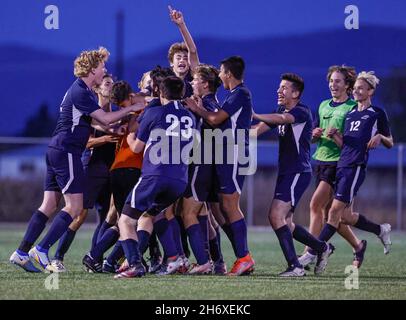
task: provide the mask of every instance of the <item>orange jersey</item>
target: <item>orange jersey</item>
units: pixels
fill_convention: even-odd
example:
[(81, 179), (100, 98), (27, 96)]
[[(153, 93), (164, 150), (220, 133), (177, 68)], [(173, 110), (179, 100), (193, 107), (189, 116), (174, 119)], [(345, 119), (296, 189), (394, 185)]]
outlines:
[(120, 139), (117, 145), (117, 148), (114, 161), (110, 169), (111, 170), (119, 168), (136, 168), (141, 169), (142, 165), (143, 157), (143, 153), (134, 153), (130, 148), (127, 142), (127, 134)]

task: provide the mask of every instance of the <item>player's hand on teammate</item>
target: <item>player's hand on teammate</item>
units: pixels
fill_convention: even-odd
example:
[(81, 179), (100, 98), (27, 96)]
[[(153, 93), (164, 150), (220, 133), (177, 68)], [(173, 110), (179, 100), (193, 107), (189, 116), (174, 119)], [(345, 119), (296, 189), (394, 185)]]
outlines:
[(168, 6), (169, 12), (172, 23), (173, 22), (178, 25), (180, 25), (184, 23), (184, 20), (182, 12), (178, 11), (174, 9), (169, 5)]
[(193, 96), (183, 100), (187, 108), (188, 108), (193, 111), (196, 111), (200, 109), (203, 110), (205, 110), (204, 106), (203, 108), (203, 103), (201, 98), (197, 96)]
[(315, 128), (314, 128), (312, 133), (312, 137), (316, 139), (322, 138), (320, 137), (323, 135), (324, 129), (319, 127)]
[(132, 110), (129, 112), (138, 112), (144, 109), (145, 107), (145, 103), (144, 101), (142, 102), (138, 102), (128, 107)]
[(118, 142), (120, 138), (119, 136), (111, 135), (104, 135), (103, 138), (104, 143), (116, 143)]
[(381, 143), (382, 139), (381, 135), (379, 134), (378, 134), (371, 138), (372, 139), (368, 142), (367, 147), (369, 149), (373, 149), (377, 147)]

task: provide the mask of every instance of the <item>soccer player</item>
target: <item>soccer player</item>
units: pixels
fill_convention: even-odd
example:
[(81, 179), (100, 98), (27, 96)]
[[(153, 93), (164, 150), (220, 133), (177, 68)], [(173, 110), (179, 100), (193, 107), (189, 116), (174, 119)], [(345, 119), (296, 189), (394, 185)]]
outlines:
[[(72, 222), (83, 210), (83, 196), (85, 179), (81, 157), (90, 135), (92, 118), (106, 126), (119, 120), (129, 114), (144, 109), (143, 99), (130, 107), (114, 112), (106, 112), (100, 108), (92, 91), (93, 87), (102, 83), (103, 77), (106, 73), (105, 62), (110, 54), (103, 46), (97, 50), (83, 51), (74, 61), (74, 73), (77, 78), (65, 95), (61, 104), (59, 118), (46, 155), (47, 171), (44, 195), (42, 204), (34, 213), (29, 223), (23, 239), (19, 247), (10, 257), (10, 262), (15, 264), (27, 271), (38, 272), (31, 262), (30, 258), (36, 261), (45, 271), (58, 272), (50, 263), (48, 256), (48, 250), (66, 231)], [(66, 204), (54, 219), (47, 233), (35, 247), (31, 248), (44, 229), (47, 221), (55, 212), (63, 195)]]
[[(203, 107), (201, 98), (196, 97), (197, 102), (191, 98), (186, 99), (188, 107), (195, 113), (204, 119), (210, 126), (218, 128), (224, 133), (231, 133), (232, 141), (227, 140), (225, 144), (221, 140), (221, 147), (224, 153), (222, 158), (228, 163), (216, 164), (216, 171), (219, 184), (220, 203), (221, 209), (229, 219), (233, 242), (236, 249), (236, 255), (237, 259), (228, 275), (237, 276), (250, 273), (254, 270), (255, 263), (249, 252), (247, 238), (247, 226), (242, 212), (239, 206), (240, 197), (245, 176), (240, 172), (245, 169), (238, 150), (238, 143), (237, 139), (239, 131), (243, 131), (244, 135), (243, 148), (246, 156), (248, 154), (249, 138), (248, 132), (251, 126), (252, 108), (252, 100), (250, 92), (243, 82), (243, 78), (245, 66), (244, 60), (238, 56), (232, 56), (222, 61), (219, 75), (225, 89), (230, 90), (230, 93), (218, 111), (214, 112), (208, 111)], [(232, 152), (231, 159), (227, 153), (228, 148), (227, 143), (231, 148)]]
[[(322, 102), (319, 107), (314, 124), (312, 142), (317, 142), (317, 149), (313, 157), (316, 161), (316, 182), (317, 186), (310, 203), (310, 219), (309, 232), (314, 236), (318, 237), (325, 221), (330, 206), (333, 199), (336, 175), (337, 162), (340, 156), (340, 148), (335, 144), (333, 140), (327, 137), (327, 132), (329, 128), (334, 127), (343, 132), (345, 118), (347, 113), (353, 109), (356, 104), (350, 97), (356, 77), (355, 68), (344, 66), (331, 66), (328, 71), (327, 75), (327, 79), (332, 98)], [(353, 265), (359, 268), (363, 261), (367, 244), (366, 240), (360, 240), (355, 236), (350, 227), (344, 224), (340, 224), (338, 230), (339, 234), (343, 236), (350, 244), (353, 247), (354, 253)], [(299, 262), (304, 266), (317, 261), (317, 254), (310, 249), (305, 251), (305, 253), (299, 258)]]
[[(71, 224), (59, 241), (58, 246), (51, 264), (62, 272), (67, 271), (63, 263), (64, 257), (74, 239), (77, 231), (86, 219), (88, 211), (96, 205), (98, 216), (98, 224), (92, 238), (92, 248), (96, 245), (99, 233), (104, 233), (105, 229), (104, 221), (110, 208), (114, 210), (114, 207), (110, 207), (111, 194), (109, 169), (114, 159), (115, 144), (119, 140), (118, 135), (114, 135), (94, 129), (86, 145), (86, 149), (82, 156), (82, 161), (84, 165), (84, 171), (86, 178), (86, 191), (84, 194), (84, 208), (81, 214)], [(113, 84), (113, 77), (109, 74), (105, 74), (100, 86), (95, 88), (100, 106), (105, 112), (112, 112), (110, 100), (111, 91)]]
[[(328, 134), (342, 150), (337, 166), (336, 188), (333, 202), (329, 211), (328, 220), (321, 232), (319, 239), (326, 242), (336, 233), (340, 222), (350, 225), (362, 230), (373, 233), (378, 236), (384, 247), (384, 254), (389, 253), (391, 244), (390, 235), (391, 227), (388, 223), (380, 225), (368, 220), (365, 216), (352, 211), (353, 200), (365, 178), (370, 149), (376, 148), (381, 143), (387, 148), (393, 147), (393, 142), (387, 116), (384, 110), (372, 105), (371, 100), (379, 83), (379, 79), (371, 72), (359, 72), (354, 87), (353, 94), (357, 104), (352, 111), (347, 114), (343, 133), (339, 132), (338, 128), (329, 128)], [(320, 274), (326, 269), (327, 261), (317, 261), (316, 268)]]
[[(127, 259), (129, 264), (129, 268), (116, 276), (116, 278), (129, 278), (143, 276), (145, 273), (145, 269), (141, 262), (135, 227), (140, 216), (145, 212), (152, 216), (156, 216), (183, 195), (187, 185), (187, 171), (189, 156), (184, 150), (193, 142), (193, 130), (196, 124), (194, 117), (179, 101), (184, 93), (184, 83), (179, 77), (167, 77), (160, 85), (160, 99), (163, 107), (148, 108), (143, 116), (135, 139), (134, 134), (130, 134), (127, 140), (133, 152), (140, 152), (144, 149), (144, 157), (141, 178), (128, 197), (121, 216), (119, 220), (120, 238)], [(168, 268), (175, 271), (182, 265), (182, 260), (177, 254), (173, 243), (173, 249), (168, 258)]]
[[(198, 131), (200, 135), (198, 150), (194, 149), (197, 155), (192, 157), (196, 163), (192, 163), (189, 167), (189, 183), (183, 199), (182, 217), (188, 235), (192, 250), (197, 261), (197, 265), (194, 265), (189, 272), (191, 274), (207, 274), (212, 273), (212, 268), (209, 255), (209, 226), (208, 213), (206, 205), (212, 192), (215, 192), (214, 169), (215, 171), (214, 162), (205, 164), (205, 149), (204, 129), (212, 129), (204, 120), (197, 116)], [(216, 112), (220, 107), (216, 97), (216, 92), (221, 83), (218, 70), (212, 66), (206, 65), (200, 65), (194, 68), (192, 85), (195, 96), (199, 96), (202, 100), (202, 104), (205, 109), (210, 112)], [(221, 255), (218, 261), (213, 261), (218, 264), (223, 263)], [(209, 147), (213, 145), (210, 142)]]
[(277, 236), (288, 266), (287, 270), (279, 274), (282, 277), (300, 277), (305, 275), (304, 269), (298, 260), (292, 238), (314, 249), (322, 260), (327, 259), (328, 255), (332, 253), (333, 247), (325, 242), (319, 240), (314, 237), (305, 229), (301, 226), (293, 223), (293, 213), (307, 187), (309, 186), (311, 178), (310, 149), (312, 130), (312, 115), (310, 109), (299, 101), (304, 89), (304, 80), (296, 74), (289, 73), (282, 75), (278, 91), (278, 108), (277, 113), (261, 115), (254, 114), (254, 118), (263, 122), (257, 126), (262, 128), (264, 123), (273, 128), (278, 128), (279, 144), (278, 175), (273, 199), (268, 217), (271, 225)]

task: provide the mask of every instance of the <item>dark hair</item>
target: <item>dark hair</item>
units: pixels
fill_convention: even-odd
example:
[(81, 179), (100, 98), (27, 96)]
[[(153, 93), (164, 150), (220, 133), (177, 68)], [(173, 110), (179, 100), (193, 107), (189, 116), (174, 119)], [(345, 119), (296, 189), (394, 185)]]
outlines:
[(152, 84), (151, 82), (153, 96), (158, 97), (159, 97), (159, 92), (160, 84), (162, 80), (170, 76), (175, 76), (175, 74), (171, 68), (162, 68), (162, 67), (158, 65), (152, 71), (151, 69), (150, 75), (152, 82)]
[(119, 81), (115, 83), (114, 83), (112, 88), (111, 99), (111, 100), (114, 104), (119, 105), (126, 100), (129, 99), (130, 94), (134, 92), (131, 86), (128, 82), (124, 81)]
[(221, 61), (221, 65), (223, 65), (224, 69), (227, 73), (229, 70), (233, 76), (238, 80), (242, 80), (244, 75), (245, 65), (245, 63), (241, 56), (232, 56), (230, 57), (225, 59)]
[(219, 86), (221, 86), (222, 82), (220, 78), (219, 77), (219, 71), (214, 67), (210, 65), (202, 64), (200, 64), (194, 69), (193, 74), (198, 74), (204, 82), (207, 82), (209, 87), (209, 91), (212, 93), (216, 93), (217, 90)]
[(109, 78), (110, 78), (114, 81), (115, 80), (112, 74), (107, 73), (105, 74), (104, 75), (102, 79)]
[(186, 52), (184, 53), (188, 54), (188, 49), (185, 43), (181, 42), (183, 43), (175, 43), (171, 45), (168, 51), (168, 57), (169, 63), (172, 63), (173, 61), (174, 55), (179, 52)]
[(163, 97), (169, 100), (180, 100), (184, 96), (184, 92), (185, 86), (183, 80), (178, 77), (174, 76), (169, 76), (162, 80), (159, 87), (160, 93)]
[(291, 82), (294, 89), (294, 90), (299, 91), (299, 99), (302, 94), (304, 90), (304, 82), (303, 78), (296, 74), (292, 73), (285, 73), (281, 75), (281, 80), (285, 80)]
[(335, 65), (329, 67), (327, 75), (327, 81), (329, 82), (331, 77), (334, 72), (338, 72), (342, 74), (344, 78), (345, 83), (349, 86), (347, 90), (347, 94), (351, 94), (353, 88), (357, 77), (357, 74), (355, 68), (350, 66), (340, 65), (342, 66)]

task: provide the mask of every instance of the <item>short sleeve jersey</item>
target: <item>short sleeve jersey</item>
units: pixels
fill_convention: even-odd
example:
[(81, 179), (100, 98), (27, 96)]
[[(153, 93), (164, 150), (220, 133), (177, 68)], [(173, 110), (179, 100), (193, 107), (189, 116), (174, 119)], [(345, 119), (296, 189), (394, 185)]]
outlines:
[(59, 150), (80, 155), (84, 151), (91, 132), (91, 119), (90, 114), (100, 109), (94, 94), (82, 79), (78, 78), (67, 91), (60, 106), (60, 112), (56, 128), (54, 132), (49, 146)]
[(358, 111), (357, 107), (356, 107), (346, 115), (343, 139), (343, 143), (340, 160), (339, 159), (337, 167), (343, 167), (366, 166), (368, 161), (369, 153), (367, 147), (369, 140), (377, 134), (381, 134), (387, 137), (391, 136), (388, 118), (385, 111), (382, 109), (371, 105), (370, 107), (362, 111)]

